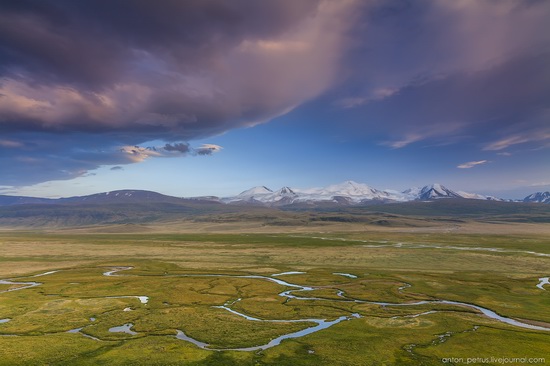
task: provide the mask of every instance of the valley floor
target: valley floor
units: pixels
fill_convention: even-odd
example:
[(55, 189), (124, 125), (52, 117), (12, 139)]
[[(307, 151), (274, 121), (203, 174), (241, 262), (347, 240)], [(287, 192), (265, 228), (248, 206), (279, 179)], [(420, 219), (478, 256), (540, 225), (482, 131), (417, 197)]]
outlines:
[(550, 286), (543, 279), (550, 276), (550, 237), (547, 225), (470, 223), (436, 224), (425, 227), (384, 227), (354, 224), (336, 224), (292, 228), (239, 224), (167, 224), (161, 227), (128, 225), (39, 232), (0, 231), (0, 365), (383, 365), (502, 364), (550, 361)]

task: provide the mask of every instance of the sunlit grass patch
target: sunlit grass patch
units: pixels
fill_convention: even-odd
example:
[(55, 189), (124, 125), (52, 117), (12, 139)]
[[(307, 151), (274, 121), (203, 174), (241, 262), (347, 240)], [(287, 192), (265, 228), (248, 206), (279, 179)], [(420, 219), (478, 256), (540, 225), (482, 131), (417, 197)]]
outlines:
[[(517, 354), (531, 341), (545, 351), (542, 344), (550, 335), (504, 324), (463, 306), (432, 303), (407, 306), (387, 306), (357, 302), (353, 300), (399, 303), (444, 299), (481, 305), (507, 317), (546, 322), (550, 321), (550, 291), (537, 288), (538, 278), (550, 275), (550, 259), (542, 256), (484, 251), (455, 250), (451, 248), (364, 247), (368, 244), (392, 245), (399, 242), (419, 243), (442, 246), (499, 246), (507, 249), (543, 252), (549, 243), (544, 237), (507, 237), (500, 235), (464, 235), (356, 232), (335, 234), (331, 240), (314, 238), (320, 234), (300, 234), (306, 237), (283, 234), (126, 234), (76, 235), (54, 234), (12, 235), (8, 238), (10, 253), (2, 258), (2, 263), (19, 263), (18, 276), (7, 274), (4, 278), (40, 282), (41, 286), (0, 294), (0, 318), (12, 319), (0, 325), (0, 335), (21, 335), (17, 337), (0, 336), (0, 364), (28, 365), (141, 365), (195, 364), (200, 365), (288, 365), (441, 364), (439, 358), (446, 354), (459, 354), (471, 344), (479, 345), (486, 336), (488, 352)], [(236, 348), (266, 344), (273, 338), (307, 328), (315, 323), (268, 322), (251, 320), (217, 307), (226, 303), (232, 309), (245, 315), (264, 320), (335, 319), (357, 313), (363, 318), (353, 318), (301, 338), (285, 340), (278, 346), (259, 352), (206, 351), (175, 337), (178, 330), (215, 348)], [(288, 271), (298, 271), (306, 273), (272, 277), (297, 285), (315, 287), (310, 291), (297, 291), (298, 287), (286, 286), (261, 278), (247, 278), (242, 276), (265, 276)], [(137, 334), (113, 333), (108, 329), (128, 323)], [(86, 257), (88, 262), (67, 264), (64, 253), (68, 250), (71, 257)], [(134, 267), (109, 276), (103, 276), (113, 267)], [(294, 299), (279, 295), (285, 291), (310, 300)], [(443, 343), (431, 344), (448, 331), (452, 333)], [(16, 343), (30, 349), (25, 355), (13, 348)], [(60, 272), (38, 277), (30, 277), (57, 268)], [(357, 278), (334, 275), (333, 272), (354, 274)], [(82, 334), (64, 332), (80, 327)], [(50, 263), (43, 271), (36, 263)], [(148, 296), (146, 304), (134, 296)], [(517, 334), (518, 344), (513, 348), (511, 341)], [(96, 337), (101, 340), (87, 339), (83, 334)]]

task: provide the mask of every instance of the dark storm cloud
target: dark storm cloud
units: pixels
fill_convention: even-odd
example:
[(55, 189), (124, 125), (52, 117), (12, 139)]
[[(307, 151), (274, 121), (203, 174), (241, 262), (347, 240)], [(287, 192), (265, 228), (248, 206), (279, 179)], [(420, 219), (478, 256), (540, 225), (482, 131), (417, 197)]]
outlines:
[(550, 34), (547, 20), (550, 15), (550, 2), (510, 0), (498, 1), (483, 0), (431, 1), (378, 1), (371, 7), (356, 29), (362, 37), (346, 59), (349, 81), (333, 93), (334, 106), (344, 110), (339, 119), (350, 122), (355, 134), (378, 136), (382, 143), (392, 148), (400, 148), (419, 141), (430, 140), (437, 144), (455, 143), (469, 139), (478, 143), (480, 150), (493, 151), (524, 143), (542, 144), (550, 139), (550, 98)]
[[(216, 135), (236, 127), (251, 126), (266, 121), (327, 90), (336, 75), (338, 58), (345, 46), (345, 37), (356, 2), (352, 0), (337, 2), (322, 0), (284, 1), (165, 0), (156, 2), (141, 0), (88, 0), (76, 1), (8, 0), (0, 2), (0, 129), (3, 153), (2, 168), (12, 172), (2, 177), (0, 184), (24, 184), (57, 178), (66, 179), (103, 164), (123, 164), (115, 146), (134, 146), (151, 140), (184, 141)], [(35, 169), (17, 166), (16, 144), (25, 143), (24, 133), (63, 137), (64, 152), (59, 155), (41, 146), (39, 160), (53, 159), (50, 169)], [(76, 158), (75, 151), (82, 150), (80, 138), (96, 141), (99, 154)], [(185, 144), (167, 144), (164, 153), (187, 153)], [(217, 149), (199, 148), (190, 152), (195, 155), (208, 155)], [(127, 162), (137, 161), (150, 154), (126, 155)], [(19, 142), (12, 141), (17, 134)]]
[[(102, 165), (123, 165), (156, 156), (207, 155), (222, 149), (214, 144), (193, 148), (185, 141), (213, 136), (235, 128), (261, 124), (319, 96), (330, 96), (341, 113), (335, 119), (341, 123), (352, 122), (354, 133), (375, 133), (384, 144), (396, 149), (425, 139), (441, 139), (441, 143), (483, 134), (479, 150), (501, 151), (509, 146), (535, 141), (548, 143), (548, 101), (550, 36), (547, 25), (550, 14), (550, 2), (526, 0), (419, 0), (373, 1), (287, 0), (164, 0), (160, 1), (138, 0), (4, 0), (0, 2), (0, 185), (22, 185), (54, 179), (69, 179)], [(140, 145), (155, 139), (167, 144), (150, 150)]]
[[(0, 71), (3, 77), (0, 88), (0, 131), (126, 132), (168, 139), (190, 139), (220, 133), (238, 126), (255, 124), (282, 113), (304, 100), (315, 96), (329, 84), (335, 67), (334, 54), (338, 54), (346, 24), (345, 20), (337, 21), (331, 17), (347, 15), (354, 4), (348, 0), (337, 4), (318, 0), (290, 1), (224, 1), (220, 0), (172, 1), (49, 1), (13, 0), (0, 4)], [(324, 60), (313, 64), (316, 57)]]
[(428, 81), (412, 84), (402, 88), (390, 96), (349, 109), (345, 112), (346, 120), (352, 123), (355, 133), (387, 135), (387, 139), (382, 143), (393, 148), (400, 148), (419, 141), (430, 140), (439, 142), (473, 140), (478, 143), (480, 150), (492, 151), (501, 150), (514, 145), (531, 142), (538, 143), (550, 140), (550, 99), (546, 96), (550, 95), (550, 53), (540, 55), (517, 58), (485, 70), (458, 73)]
[(91, 89), (109, 87), (139, 67), (140, 59), (147, 54), (152, 54), (151, 61), (166, 62), (182, 70), (196, 67), (208, 69), (222, 53), (236, 46), (244, 39), (259, 39), (276, 36), (316, 10), (318, 1), (314, 0), (281, 3), (277, 1), (252, 2), (248, 1), (225, 1), (211, 0), (181, 1), (167, 0), (155, 2), (141, 0), (57, 1), (10, 0), (0, 3), (0, 42), (2, 46), (3, 72), (9, 75), (13, 70), (27, 72), (39, 82), (61, 82)]

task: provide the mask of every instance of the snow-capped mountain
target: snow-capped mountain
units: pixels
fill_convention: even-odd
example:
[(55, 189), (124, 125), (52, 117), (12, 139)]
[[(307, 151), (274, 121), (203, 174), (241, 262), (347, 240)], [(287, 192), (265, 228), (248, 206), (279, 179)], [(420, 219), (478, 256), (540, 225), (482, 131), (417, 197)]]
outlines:
[(307, 203), (326, 202), (342, 204), (355, 204), (381, 202), (429, 201), (437, 199), (454, 198), (489, 200), (500, 200), (493, 197), (473, 193), (461, 192), (456, 192), (436, 183), (419, 188), (411, 188), (401, 192), (390, 190), (379, 190), (365, 184), (352, 181), (345, 182), (321, 188), (301, 189), (294, 189), (287, 187), (274, 191), (264, 186), (254, 187), (235, 196), (221, 199), (226, 203), (247, 203), (273, 205), (283, 205), (295, 203)]
[(291, 203), (298, 196), (290, 187), (283, 187), (277, 191), (273, 191), (265, 186), (257, 186), (242, 192), (234, 197), (229, 197), (222, 199), (223, 202), (228, 203), (272, 203), (270, 204), (277, 203), (284, 204)]
[(503, 199), (492, 196), (488, 196), (475, 193), (470, 193), (462, 191), (459, 191), (455, 193), (458, 193), (462, 198), (469, 199), (487, 200), (498, 201), (504, 201)]
[(409, 200), (415, 200), (426, 201), (445, 198), (455, 198), (470, 199), (483, 200), (502, 201), (504, 200), (493, 196), (487, 196), (475, 193), (471, 193), (462, 191), (453, 191), (440, 184), (437, 183), (425, 186), (421, 188), (416, 187), (410, 188), (402, 192)]
[(244, 200), (259, 196), (273, 193), (274, 192), (270, 189), (264, 186), (256, 186), (242, 192), (236, 196), (235, 197), (235, 198), (239, 198)]
[(420, 200), (424, 201), (428, 200), (444, 198), (465, 198), (459, 194), (437, 183), (425, 186), (420, 190), (415, 198), (416, 200)]
[(360, 203), (364, 201), (377, 200), (395, 200), (399, 197), (394, 197), (390, 193), (373, 188), (365, 184), (352, 181), (346, 181), (340, 184), (331, 185), (323, 188), (315, 188), (304, 190), (295, 190), (298, 196), (295, 200), (299, 202), (316, 201), (335, 201), (339, 202), (346, 201), (350, 203)]
[(412, 187), (408, 189), (401, 192), (404, 196), (409, 198), (410, 199), (416, 199), (420, 194), (420, 193), (424, 187), (420, 188), (421, 187)]
[(547, 192), (537, 192), (532, 194), (528, 196), (523, 199), (523, 202), (528, 202), (543, 203), (550, 204), (550, 192), (546, 191)]

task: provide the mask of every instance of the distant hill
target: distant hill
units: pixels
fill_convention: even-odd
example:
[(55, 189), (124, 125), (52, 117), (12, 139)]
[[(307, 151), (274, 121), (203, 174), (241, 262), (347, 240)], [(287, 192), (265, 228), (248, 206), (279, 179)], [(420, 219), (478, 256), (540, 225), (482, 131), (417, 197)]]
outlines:
[(0, 206), (18, 205), (23, 204), (45, 204), (50, 203), (56, 201), (51, 199), (45, 198), (28, 197), (22, 196), (18, 196), (0, 195)]
[(57, 203), (72, 204), (99, 204), (122, 203), (145, 203), (149, 202), (164, 203), (173, 203), (175, 204), (188, 202), (190, 201), (185, 199), (161, 194), (156, 192), (143, 190), (116, 190), (118, 191), (106, 192), (83, 196), (57, 199)]
[(206, 215), (218, 215), (239, 213), (245, 211), (253, 215), (260, 215), (267, 209), (263, 207), (244, 207), (237, 205), (226, 205), (204, 201), (183, 200), (177, 203), (165, 202), (123, 202), (93, 203), (89, 202), (83, 203), (74, 202), (68, 203), (29, 204), (4, 206), (0, 207), (0, 226), (7, 227), (74, 227), (94, 225), (117, 224), (155, 224), (174, 221), (192, 219)]
[[(87, 199), (80, 202), (51, 203), (43, 204), (18, 204), (7, 206), (0, 206), (0, 228), (56, 228), (85, 227), (101, 225), (146, 225), (150, 226), (186, 222), (238, 223), (259, 222), (265, 225), (288, 226), (306, 226), (310, 224), (318, 225), (323, 222), (358, 223), (381, 225), (415, 225), (441, 221), (472, 220), (490, 222), (513, 222), (550, 223), (550, 205), (534, 203), (463, 199), (441, 199), (430, 201), (415, 201), (391, 203), (345, 205), (337, 202), (321, 202), (314, 204), (307, 202), (299, 202), (278, 207), (266, 207), (262, 205), (238, 204), (223, 204), (206, 200), (178, 199), (176, 203), (170, 202), (139, 201), (136, 197), (133, 202), (110, 201), (102, 202), (105, 197), (99, 196), (96, 202)], [(131, 196), (119, 197), (114, 200), (131, 200)], [(152, 196), (147, 196), (152, 200), (157, 199)]]
[(176, 204), (187, 203), (196, 203), (202, 201), (210, 203), (220, 203), (217, 197), (212, 197), (182, 198), (165, 195), (156, 192), (143, 190), (118, 190), (116, 191), (106, 192), (89, 195), (54, 199), (30, 197), (0, 195), (0, 206), (4, 206), (24, 204), (108, 204), (131, 203), (146, 203), (150, 202), (161, 203), (172, 203)]

